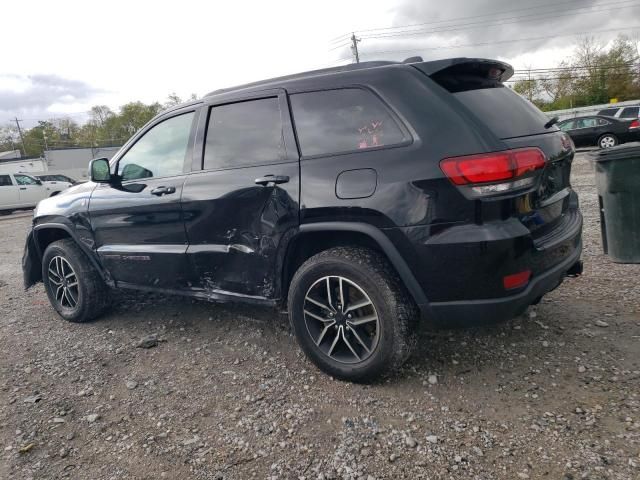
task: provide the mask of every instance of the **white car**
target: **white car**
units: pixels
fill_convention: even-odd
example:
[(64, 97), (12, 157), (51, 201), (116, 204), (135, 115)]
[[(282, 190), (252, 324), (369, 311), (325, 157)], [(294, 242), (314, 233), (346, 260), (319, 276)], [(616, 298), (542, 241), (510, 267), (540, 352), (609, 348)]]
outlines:
[(35, 177), (41, 181), (44, 185), (50, 192), (50, 196), (56, 195), (62, 191), (68, 188), (76, 183), (73, 179), (64, 175), (56, 174), (48, 174), (44, 175), (36, 175)]
[(62, 188), (53, 191), (48, 188), (39, 180), (29, 175), (21, 173), (13, 174), (0, 174), (0, 214), (8, 214), (14, 210), (34, 208), (40, 200), (55, 195), (61, 192)]

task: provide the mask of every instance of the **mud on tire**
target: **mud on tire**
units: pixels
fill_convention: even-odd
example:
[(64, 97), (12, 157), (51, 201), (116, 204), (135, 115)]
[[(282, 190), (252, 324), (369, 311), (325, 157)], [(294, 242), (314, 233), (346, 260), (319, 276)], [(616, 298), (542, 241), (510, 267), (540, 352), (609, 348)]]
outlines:
[(52, 306), (62, 318), (71, 322), (87, 322), (99, 316), (107, 308), (109, 296), (109, 289), (87, 257), (71, 239), (64, 239), (52, 243), (47, 247), (43, 255), (42, 268), (42, 278), (46, 292)]
[(395, 271), (381, 254), (369, 249), (358, 247), (337, 247), (322, 252), (308, 259), (295, 273), (290, 286), (288, 300), (289, 318), (296, 337), (305, 354), (323, 371), (339, 379), (360, 382), (370, 381), (401, 366), (410, 355), (415, 345), (418, 320), (418, 309), (402, 284)]

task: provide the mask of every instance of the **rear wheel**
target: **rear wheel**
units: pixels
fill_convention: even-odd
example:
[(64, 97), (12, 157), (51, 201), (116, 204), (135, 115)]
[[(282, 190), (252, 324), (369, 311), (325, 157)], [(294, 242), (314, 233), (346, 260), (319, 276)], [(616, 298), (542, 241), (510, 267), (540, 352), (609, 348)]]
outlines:
[(108, 288), (94, 267), (86, 256), (72, 240), (65, 239), (51, 243), (44, 252), (42, 266), (42, 275), (44, 286), (51, 304), (60, 316), (66, 320), (73, 322), (87, 322), (99, 316), (105, 309), (108, 303)]
[(615, 146), (619, 144), (618, 140), (616, 136), (612, 134), (604, 134), (599, 138), (598, 142), (598, 146), (602, 149), (610, 148)]
[(320, 369), (337, 378), (353, 381), (369, 381), (400, 366), (409, 356), (414, 344), (418, 317), (417, 308), (386, 259), (372, 250), (354, 247), (338, 247), (319, 253), (305, 262), (295, 274), (290, 287), (288, 305), (290, 321), (297, 339), (304, 352)]

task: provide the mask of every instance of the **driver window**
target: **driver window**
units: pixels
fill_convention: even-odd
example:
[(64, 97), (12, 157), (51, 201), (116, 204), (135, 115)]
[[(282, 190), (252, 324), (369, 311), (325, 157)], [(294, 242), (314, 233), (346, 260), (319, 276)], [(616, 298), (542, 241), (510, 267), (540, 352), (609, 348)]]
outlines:
[(170, 118), (154, 126), (137, 141), (124, 155), (118, 162), (118, 171), (122, 181), (132, 180), (155, 177), (168, 177), (182, 174), (194, 112), (190, 112)]
[(38, 184), (36, 180), (31, 177), (24, 175), (14, 175), (15, 179), (19, 186), (20, 185), (36, 185)]

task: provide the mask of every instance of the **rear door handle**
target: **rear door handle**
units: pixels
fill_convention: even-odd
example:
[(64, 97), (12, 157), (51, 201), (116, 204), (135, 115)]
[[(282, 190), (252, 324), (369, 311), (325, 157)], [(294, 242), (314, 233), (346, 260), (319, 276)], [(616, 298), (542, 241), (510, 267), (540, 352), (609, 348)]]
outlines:
[(20, 187), (20, 190), (27, 190), (27, 188), (25, 187)]
[(281, 175), (273, 175), (265, 175), (264, 177), (256, 178), (254, 182), (256, 184), (265, 186), (281, 184), (289, 182), (290, 178), (289, 176)]
[(149, 192), (153, 195), (160, 196), (167, 194), (172, 194), (176, 191), (175, 187), (171, 186), (165, 187), (167, 186), (159, 186)]

